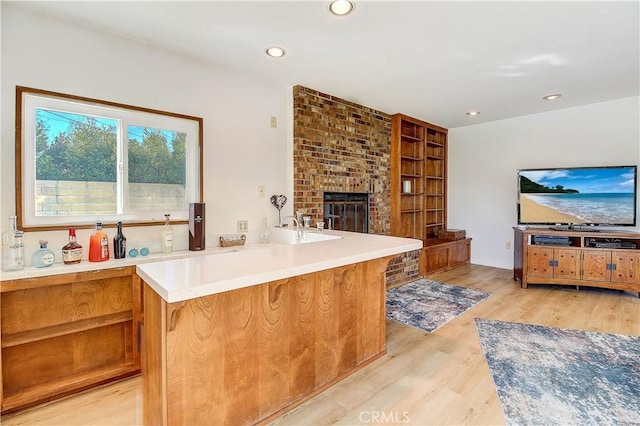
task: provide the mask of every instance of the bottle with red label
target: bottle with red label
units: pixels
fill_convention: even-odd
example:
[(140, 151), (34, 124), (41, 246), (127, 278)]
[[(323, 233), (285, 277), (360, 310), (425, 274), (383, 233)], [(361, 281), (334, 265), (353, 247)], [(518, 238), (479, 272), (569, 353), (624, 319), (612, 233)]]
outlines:
[(75, 228), (71, 227), (69, 229), (69, 243), (62, 247), (62, 252), (63, 260), (64, 264), (71, 264), (80, 263), (82, 258), (82, 246), (76, 242), (76, 232)]
[(102, 229), (102, 223), (97, 221), (95, 232), (91, 235), (90, 240), (88, 261), (93, 262), (99, 262), (109, 260), (109, 240), (108, 236)]

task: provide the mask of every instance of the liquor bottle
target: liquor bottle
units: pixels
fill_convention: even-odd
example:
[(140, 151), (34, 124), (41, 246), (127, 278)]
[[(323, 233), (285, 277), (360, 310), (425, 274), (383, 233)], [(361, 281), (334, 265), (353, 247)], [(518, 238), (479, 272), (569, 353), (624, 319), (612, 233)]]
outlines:
[(122, 222), (118, 221), (117, 224), (117, 231), (113, 239), (114, 253), (114, 259), (122, 259), (126, 257), (126, 238), (123, 234), (122, 229)]
[(62, 248), (62, 252), (63, 260), (64, 264), (73, 264), (80, 263), (82, 258), (82, 246), (76, 242), (76, 233), (75, 228), (71, 227), (69, 229), (69, 242)]
[(162, 243), (163, 253), (172, 253), (173, 232), (172, 227), (170, 221), (170, 214), (165, 214), (165, 223), (162, 232)]
[(90, 236), (89, 256), (88, 260), (91, 262), (96, 262), (105, 261), (109, 259), (109, 243), (108, 236), (102, 229), (102, 223), (97, 221), (95, 232)]
[(53, 252), (47, 246), (49, 241), (43, 240), (39, 240), (40, 249), (32, 254), (32, 265), (37, 268), (49, 267), (53, 265), (55, 261), (55, 256)]
[(263, 244), (264, 244), (269, 242), (269, 229), (268, 231), (267, 221), (266, 217), (262, 217), (262, 221), (261, 230), (259, 236), (259, 242)]
[(23, 269), (25, 265), (24, 258), (24, 248), (22, 239), (24, 232), (17, 230), (17, 216), (10, 216), (9, 229), (2, 234), (2, 270), (7, 271), (17, 271)]

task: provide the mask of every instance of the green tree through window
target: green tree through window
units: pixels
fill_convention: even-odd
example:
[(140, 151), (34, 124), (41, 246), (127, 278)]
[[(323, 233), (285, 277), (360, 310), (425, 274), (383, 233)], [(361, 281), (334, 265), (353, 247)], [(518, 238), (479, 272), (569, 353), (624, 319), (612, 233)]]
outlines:
[[(41, 180), (116, 182), (116, 168), (117, 130), (114, 120), (112, 125), (101, 125), (95, 117), (85, 116), (78, 116), (70, 120), (68, 129), (55, 135), (50, 132), (38, 132), (37, 139), (45, 137), (45, 141), (37, 141), (37, 148), (36, 179)], [(37, 128), (50, 129), (51, 127), (47, 122), (47, 118), (39, 118), (37, 122)], [(53, 111), (38, 110), (38, 115), (44, 117)], [(88, 157), (92, 161), (87, 161)]]
[(124, 221), (128, 223), (162, 223), (166, 212), (175, 220), (188, 220), (188, 203), (201, 201), (202, 119), (97, 100), (18, 87), (17, 102), (22, 111), (20, 129), (21, 174), (18, 187), (24, 192), (15, 198), (20, 204), (19, 224), (21, 228), (92, 224), (98, 221), (107, 222)]

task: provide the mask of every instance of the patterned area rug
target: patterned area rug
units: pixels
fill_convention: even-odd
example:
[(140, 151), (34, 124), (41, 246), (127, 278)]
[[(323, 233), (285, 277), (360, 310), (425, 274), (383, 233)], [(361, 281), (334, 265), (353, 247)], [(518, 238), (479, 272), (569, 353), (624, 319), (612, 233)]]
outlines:
[(481, 319), (476, 318), (475, 323), (487, 363), (492, 374), (507, 424), (512, 425), (534, 424), (589, 425), (640, 425), (640, 337), (598, 333)]
[(473, 289), (443, 283), (426, 279), (420, 279), (387, 291), (386, 314), (388, 318), (426, 332), (432, 332), (485, 299), (491, 294)]

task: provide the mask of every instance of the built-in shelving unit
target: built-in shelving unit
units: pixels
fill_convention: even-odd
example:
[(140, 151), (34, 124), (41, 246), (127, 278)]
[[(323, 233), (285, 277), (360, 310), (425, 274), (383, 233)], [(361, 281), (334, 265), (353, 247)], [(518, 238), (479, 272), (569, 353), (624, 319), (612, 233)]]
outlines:
[(3, 281), (0, 294), (1, 311), (0, 324), (0, 406), (3, 413), (9, 412), (63, 396), (116, 379), (140, 373), (140, 329), (142, 318), (141, 279), (135, 274), (135, 266), (85, 272)]
[(394, 235), (425, 240), (436, 239), (439, 231), (446, 228), (446, 150), (447, 130), (401, 114), (397, 114), (392, 117), (392, 171), (391, 186), (392, 206), (391, 233)]
[(404, 121), (401, 125), (398, 148), (399, 152), (400, 171), (398, 188), (400, 188), (400, 234), (404, 236), (414, 236), (419, 234), (424, 222), (423, 206), (424, 194), (423, 182), (424, 164), (424, 132), (422, 127)]
[(430, 127), (426, 127), (427, 138), (426, 139), (425, 173), (426, 191), (426, 204), (425, 208), (427, 216), (426, 222), (425, 239), (430, 239), (437, 238), (438, 232), (446, 228), (446, 146), (447, 134), (445, 129), (445, 131)]
[(470, 259), (470, 239), (453, 241), (439, 239), (438, 234), (447, 227), (447, 129), (401, 114), (394, 114), (392, 118), (391, 169), (391, 235), (423, 240), (424, 247), (420, 256), (420, 276), (468, 264)]

